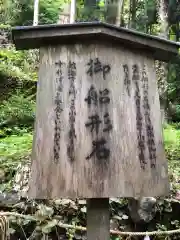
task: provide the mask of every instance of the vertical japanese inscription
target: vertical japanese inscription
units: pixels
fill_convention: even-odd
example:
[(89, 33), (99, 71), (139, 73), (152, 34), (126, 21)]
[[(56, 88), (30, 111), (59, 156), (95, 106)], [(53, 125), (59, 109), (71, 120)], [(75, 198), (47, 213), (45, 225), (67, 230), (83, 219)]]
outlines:
[(156, 151), (155, 140), (154, 131), (150, 116), (150, 106), (148, 98), (148, 78), (146, 73), (145, 66), (144, 67), (142, 72), (142, 76), (143, 92), (143, 104), (145, 119), (146, 129), (146, 133), (148, 149), (149, 154), (150, 164), (151, 168), (155, 168), (156, 166)]
[[(86, 157), (87, 160), (92, 158), (95, 155), (98, 160), (107, 159), (108, 159), (110, 155), (110, 151), (107, 146), (107, 141), (104, 136), (100, 137), (98, 137), (100, 128), (100, 125), (103, 124), (103, 133), (109, 133), (109, 131), (111, 131), (113, 127), (110, 119), (109, 112), (105, 111), (102, 120), (99, 116), (97, 111), (95, 114), (88, 117), (89, 121), (85, 123), (85, 126), (90, 129), (90, 133), (95, 133), (91, 136), (95, 136), (95, 139), (93, 139), (92, 144), (92, 150), (90, 154)], [(109, 90), (105, 88), (106, 89), (101, 89), (97, 90), (94, 85), (91, 85), (89, 90), (88, 91), (87, 96), (84, 101), (88, 104), (88, 107), (99, 106), (106, 105), (110, 103)], [(104, 81), (106, 79), (106, 75), (110, 72), (111, 67), (108, 65), (102, 64), (98, 58), (95, 58), (95, 60), (90, 59), (90, 60), (87, 65), (88, 69), (86, 73), (92, 77), (93, 77), (93, 75), (98, 73), (101, 72), (103, 73), (103, 77)]]
[(146, 162), (145, 159), (145, 138), (143, 134), (143, 118), (141, 110), (141, 98), (139, 85), (140, 77), (139, 69), (138, 65), (134, 64), (132, 68), (133, 72), (132, 79), (135, 85), (135, 97), (134, 95), (136, 107), (136, 121), (137, 135), (138, 147), (139, 153), (139, 157), (140, 165), (142, 169), (145, 169)]
[(56, 62), (55, 61), (55, 65), (57, 69), (56, 72), (56, 77), (57, 87), (55, 99), (55, 110), (54, 108), (55, 114), (55, 121), (54, 138), (54, 160), (56, 164), (59, 160), (60, 145), (61, 125), (61, 112), (63, 111), (62, 106), (62, 86), (63, 88), (62, 80), (63, 82), (62, 67), (63, 63), (60, 61)]
[(75, 152), (74, 141), (76, 137), (75, 128), (75, 119), (76, 115), (75, 102), (76, 97), (75, 80), (77, 74), (76, 71), (76, 63), (74, 62), (69, 61), (68, 66), (68, 79), (70, 84), (69, 91), (70, 106), (69, 117), (69, 123), (70, 129), (68, 135), (68, 142), (67, 153), (70, 160), (72, 163), (75, 159)]
[(126, 88), (126, 90), (129, 97), (130, 95), (130, 88), (131, 82), (129, 76), (129, 68), (127, 64), (125, 64), (123, 65), (124, 77), (124, 85)]

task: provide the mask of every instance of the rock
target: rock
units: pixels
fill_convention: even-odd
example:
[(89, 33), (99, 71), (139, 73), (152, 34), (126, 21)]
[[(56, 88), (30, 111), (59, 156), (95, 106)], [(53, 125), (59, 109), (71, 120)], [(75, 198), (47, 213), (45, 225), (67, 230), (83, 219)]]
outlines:
[(21, 197), (26, 197), (27, 195), (27, 193), (29, 189), (28, 182), (29, 182), (30, 168), (30, 163), (27, 159), (27, 162), (24, 164), (20, 163), (17, 168), (17, 172), (15, 176), (13, 186), (13, 190), (18, 193)]
[(144, 197), (138, 200), (134, 199), (130, 199), (128, 205), (129, 210), (130, 214), (131, 217), (134, 222), (137, 223), (142, 221), (147, 223), (151, 221), (153, 218), (155, 214), (155, 209), (156, 199), (152, 197)]
[(0, 193), (0, 207), (10, 207), (19, 202), (20, 198), (17, 193), (12, 191), (11, 193)]
[(0, 45), (4, 45), (9, 43), (9, 30), (5, 29), (0, 29)]

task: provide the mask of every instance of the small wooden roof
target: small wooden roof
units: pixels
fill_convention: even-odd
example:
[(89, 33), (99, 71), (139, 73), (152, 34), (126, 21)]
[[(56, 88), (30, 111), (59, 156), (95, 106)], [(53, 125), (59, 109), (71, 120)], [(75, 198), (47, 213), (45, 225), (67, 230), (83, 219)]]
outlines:
[(107, 42), (117, 45), (114, 46), (122, 45), (126, 47), (140, 51), (144, 51), (148, 52), (153, 55), (156, 60), (169, 61), (173, 57), (178, 54), (178, 50), (180, 46), (180, 44), (178, 43), (154, 36), (142, 33), (132, 30), (100, 22), (84, 22), (86, 23), (62, 24), (43, 25), (35, 26), (26, 26), (16, 27), (12, 29), (12, 37), (16, 47), (18, 50), (23, 49), (29, 49), (38, 48), (45, 45), (65, 44), (84, 43), (86, 41), (89, 43), (95, 41), (100, 43)]

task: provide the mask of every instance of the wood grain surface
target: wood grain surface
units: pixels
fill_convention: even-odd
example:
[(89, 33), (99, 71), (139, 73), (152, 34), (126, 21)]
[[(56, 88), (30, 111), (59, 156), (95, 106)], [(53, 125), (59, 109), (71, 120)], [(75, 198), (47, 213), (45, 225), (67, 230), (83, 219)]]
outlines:
[(163, 143), (160, 107), (154, 65), (154, 60), (147, 56), (146, 52), (132, 52), (120, 46), (115, 48), (110, 44), (96, 44), (61, 45), (54, 47), (40, 47), (40, 64), (37, 97), (36, 119), (32, 155), (32, 169), (29, 194), (30, 198), (94, 198), (125, 197), (160, 196), (169, 194), (168, 175)]

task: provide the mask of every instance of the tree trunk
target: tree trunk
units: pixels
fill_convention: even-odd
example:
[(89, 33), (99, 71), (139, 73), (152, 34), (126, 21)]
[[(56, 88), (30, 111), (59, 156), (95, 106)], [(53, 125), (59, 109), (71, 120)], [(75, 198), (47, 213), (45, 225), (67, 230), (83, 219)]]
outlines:
[(129, 28), (133, 28), (136, 29), (136, 10), (137, 4), (136, 0), (130, 0), (130, 11), (129, 15), (130, 13), (129, 22)]
[(84, 3), (84, 7), (85, 11), (84, 12), (84, 16), (86, 20), (87, 21), (91, 21), (95, 20), (97, 16), (95, 16), (95, 11), (97, 8), (97, 4), (96, 0), (85, 0)]
[(124, 0), (108, 0), (107, 3), (106, 9), (107, 7), (106, 16), (106, 22), (112, 24), (116, 24), (114, 25), (120, 26), (121, 22), (121, 18), (123, 6)]
[[(166, 122), (167, 120), (166, 112), (167, 102), (167, 81), (168, 67), (168, 63), (162, 62), (157, 61), (157, 68), (158, 80), (158, 84), (160, 99), (161, 108), (162, 118), (162, 123)], [(168, 13), (168, 1), (166, 0), (160, 0), (159, 3), (159, 20), (161, 25), (160, 26), (160, 37), (167, 39), (169, 38), (169, 32)]]
[(76, 0), (71, 0), (70, 11), (70, 23), (74, 23), (76, 18)]
[(161, 28), (160, 32), (160, 36), (163, 37), (167, 39), (169, 36), (169, 30), (168, 15), (168, 1), (166, 0), (160, 0), (159, 3), (159, 17)]
[(39, 0), (34, 0), (34, 12), (33, 25), (34, 26), (38, 25), (38, 21), (39, 11)]

